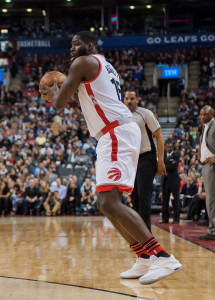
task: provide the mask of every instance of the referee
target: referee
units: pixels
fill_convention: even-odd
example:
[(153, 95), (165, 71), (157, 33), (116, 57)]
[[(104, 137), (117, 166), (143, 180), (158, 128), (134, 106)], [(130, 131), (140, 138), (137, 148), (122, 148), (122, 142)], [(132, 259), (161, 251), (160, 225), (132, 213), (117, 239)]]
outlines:
[[(164, 142), (159, 122), (158, 122), (153, 113), (149, 110), (144, 108), (138, 107), (138, 101), (137, 96), (135, 90), (128, 90), (125, 92), (124, 103), (129, 109), (132, 112), (134, 121), (137, 123), (140, 128), (142, 137), (141, 140), (141, 145), (139, 159), (137, 169), (136, 177), (133, 191), (131, 195), (132, 203), (134, 208), (140, 215), (146, 224), (149, 230), (151, 231), (151, 223), (150, 219), (151, 209), (151, 205), (153, 182), (156, 172), (158, 176), (164, 175), (166, 171), (164, 163)], [(156, 149), (153, 139), (153, 135), (157, 141), (157, 154)]]

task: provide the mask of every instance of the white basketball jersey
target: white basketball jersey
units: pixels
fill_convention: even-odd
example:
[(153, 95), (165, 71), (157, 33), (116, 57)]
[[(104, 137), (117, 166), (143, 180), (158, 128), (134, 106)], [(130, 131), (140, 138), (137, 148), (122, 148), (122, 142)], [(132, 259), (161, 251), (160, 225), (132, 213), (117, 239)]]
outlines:
[(89, 81), (85, 81), (81, 82), (78, 88), (78, 93), (79, 99), (83, 113), (87, 123), (90, 134), (94, 137), (103, 128), (111, 122), (125, 118), (131, 118), (132, 114), (128, 108), (122, 103), (121, 98), (121, 91), (119, 81), (119, 75), (110, 63), (108, 63), (103, 55), (98, 54), (96, 55), (91, 55), (98, 60), (100, 66), (97, 74), (94, 78)]

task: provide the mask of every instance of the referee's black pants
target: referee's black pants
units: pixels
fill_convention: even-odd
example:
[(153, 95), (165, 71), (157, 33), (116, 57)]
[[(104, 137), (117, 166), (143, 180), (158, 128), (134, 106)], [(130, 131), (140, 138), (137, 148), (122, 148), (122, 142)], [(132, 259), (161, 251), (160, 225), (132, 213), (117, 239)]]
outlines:
[(157, 165), (156, 152), (149, 151), (151, 152), (142, 153), (139, 157), (136, 176), (135, 180), (134, 187), (131, 197), (133, 207), (139, 214), (142, 218), (146, 224), (149, 230), (151, 231), (151, 223), (150, 219), (151, 209), (152, 191), (153, 187), (153, 180), (157, 171)]

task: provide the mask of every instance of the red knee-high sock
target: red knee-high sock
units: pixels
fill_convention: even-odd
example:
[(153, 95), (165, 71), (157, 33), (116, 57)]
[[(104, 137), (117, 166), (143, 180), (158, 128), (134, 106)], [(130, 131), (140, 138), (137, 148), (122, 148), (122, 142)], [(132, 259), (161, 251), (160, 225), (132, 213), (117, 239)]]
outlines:
[(154, 255), (158, 257), (168, 257), (170, 256), (157, 241), (154, 236), (152, 236), (142, 244), (141, 244), (137, 242), (130, 244), (130, 248), (134, 251), (138, 258), (140, 257), (144, 258), (148, 258), (152, 255)]
[(170, 257), (170, 256), (159, 243), (155, 238), (154, 236), (151, 237), (145, 241), (143, 245), (145, 250), (147, 251), (149, 256), (154, 255), (158, 257)]
[(146, 259), (150, 257), (150, 255), (148, 255), (147, 250), (144, 249), (143, 245), (137, 242), (136, 242), (132, 244), (130, 244), (130, 248), (134, 251), (138, 258), (140, 257), (145, 258), (146, 258)]

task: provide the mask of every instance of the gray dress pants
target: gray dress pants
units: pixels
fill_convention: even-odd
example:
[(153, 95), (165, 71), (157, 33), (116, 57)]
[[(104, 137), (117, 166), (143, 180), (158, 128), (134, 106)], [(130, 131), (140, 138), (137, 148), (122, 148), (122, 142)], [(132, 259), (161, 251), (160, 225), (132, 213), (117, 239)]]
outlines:
[(202, 172), (204, 181), (204, 185), (206, 194), (206, 206), (209, 219), (209, 234), (211, 234), (215, 235), (215, 165), (209, 166), (211, 165), (207, 164), (202, 166)]

